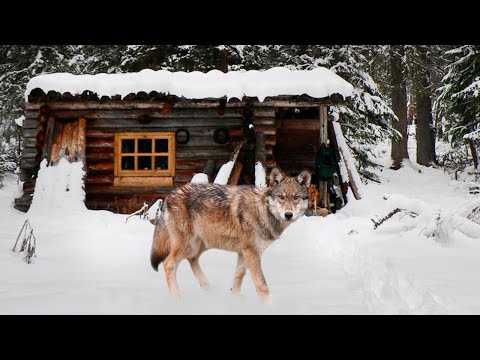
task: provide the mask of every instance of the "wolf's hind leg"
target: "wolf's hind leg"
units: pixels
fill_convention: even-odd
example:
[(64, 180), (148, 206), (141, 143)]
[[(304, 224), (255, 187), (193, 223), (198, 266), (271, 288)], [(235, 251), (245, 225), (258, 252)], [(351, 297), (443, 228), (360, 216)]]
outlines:
[(210, 284), (208, 280), (202, 270), (199, 263), (199, 258), (201, 253), (193, 257), (188, 259), (192, 270), (197, 280), (202, 288), (208, 289), (210, 286)]
[(167, 257), (164, 262), (164, 268), (166, 276), (167, 284), (170, 292), (174, 294), (179, 295), (180, 292), (177, 281), (176, 276), (178, 265), (182, 259), (178, 251), (172, 251)]
[(245, 259), (245, 263), (248, 270), (250, 271), (252, 279), (256, 288), (257, 293), (264, 303), (271, 304), (271, 297), (263, 272), (261, 266), (261, 259), (259, 253), (250, 247), (248, 246), (243, 249), (243, 255)]
[(246, 269), (244, 259), (242, 253), (238, 253), (238, 255), (236, 269), (231, 290), (231, 292), (235, 294), (240, 292), (241, 290), (242, 282), (244, 277), (246, 273)]

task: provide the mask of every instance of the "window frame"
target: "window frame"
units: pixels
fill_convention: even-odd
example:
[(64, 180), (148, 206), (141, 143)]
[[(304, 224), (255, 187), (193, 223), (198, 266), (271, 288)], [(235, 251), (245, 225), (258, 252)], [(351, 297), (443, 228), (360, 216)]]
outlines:
[[(115, 135), (114, 173), (115, 181), (114, 185), (125, 185), (125, 179), (135, 179), (134, 183), (141, 185), (142, 181), (137, 178), (145, 178), (145, 185), (148, 185), (149, 182), (147, 178), (153, 179), (158, 178), (171, 178), (172, 182), (175, 175), (176, 149), (175, 132), (117, 132)], [(152, 156), (152, 170), (122, 170), (122, 158), (126, 156), (133, 156), (136, 169), (139, 156)], [(149, 153), (138, 153), (138, 139), (152, 139), (152, 151)], [(156, 156), (168, 156), (168, 169), (164, 169), (158, 170), (154, 168)], [(155, 152), (155, 139), (168, 139), (168, 152)], [(122, 140), (134, 140), (135, 148), (133, 153), (122, 153)], [(118, 180), (116, 179), (122, 179), (122, 181)]]

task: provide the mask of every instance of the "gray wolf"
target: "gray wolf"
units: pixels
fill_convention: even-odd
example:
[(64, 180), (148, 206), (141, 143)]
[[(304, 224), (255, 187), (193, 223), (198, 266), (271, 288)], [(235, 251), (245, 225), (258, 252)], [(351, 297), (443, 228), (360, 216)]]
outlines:
[(295, 177), (286, 177), (279, 168), (273, 168), (269, 177), (269, 188), (258, 188), (251, 186), (233, 186), (201, 183), (197, 184), (188, 184), (169, 195), (165, 200), (155, 227), (151, 252), (151, 265), (157, 272), (159, 264), (163, 262), (169, 291), (178, 295), (179, 290), (176, 278), (176, 271), (179, 263), (185, 259), (189, 261), (191, 268), (201, 287), (208, 287), (209, 283), (199, 264), (199, 256), (208, 249), (219, 249), (238, 253), (237, 263), (231, 290), (234, 294), (240, 292), (243, 279), (248, 268), (260, 299), (267, 303), (272, 302), (261, 264), (261, 255), (268, 246), (278, 239), (286, 228), (305, 213), (309, 204), (309, 193), (307, 188), (311, 181), (311, 174), (307, 169)]

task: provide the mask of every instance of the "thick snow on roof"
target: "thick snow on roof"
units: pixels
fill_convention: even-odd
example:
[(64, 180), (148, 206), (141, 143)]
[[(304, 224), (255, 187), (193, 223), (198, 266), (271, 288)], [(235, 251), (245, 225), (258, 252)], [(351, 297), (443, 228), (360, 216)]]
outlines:
[(262, 101), (268, 96), (291, 95), (301, 95), (306, 94), (315, 98), (324, 98), (336, 93), (341, 95), (345, 98), (352, 95), (353, 86), (330, 70), (322, 67), (311, 70), (291, 70), (286, 68), (276, 67), (265, 71), (234, 71), (226, 73), (216, 70), (212, 70), (207, 73), (197, 72), (171, 72), (164, 70), (155, 71), (148, 69), (135, 73), (86, 75), (75, 75), (67, 73), (59, 73), (39, 75), (33, 78), (28, 82), (25, 95), (28, 102), (28, 95), (34, 88), (40, 88), (46, 93), (51, 90), (63, 93), (80, 94), (87, 90), (94, 92), (99, 96), (110, 96), (119, 95), (123, 97), (132, 93), (157, 91), (191, 99), (218, 98), (225, 96), (229, 98), (235, 97), (240, 99), (244, 96), (255, 97)]

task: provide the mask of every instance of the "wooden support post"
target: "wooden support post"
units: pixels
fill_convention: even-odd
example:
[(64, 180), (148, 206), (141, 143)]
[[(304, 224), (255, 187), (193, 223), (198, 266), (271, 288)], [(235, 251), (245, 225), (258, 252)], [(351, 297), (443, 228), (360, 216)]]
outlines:
[[(246, 141), (244, 140), (243, 140), (236, 146), (234, 151), (231, 156), (231, 161), (233, 161), (233, 165), (227, 184), (232, 184), (232, 183), (235, 179), (236, 173), (238, 170), (237, 161), (240, 153), (243, 146)], [(235, 184), (238, 183), (238, 179), (240, 175), (240, 173), (238, 173), (238, 177)], [(242, 163), (242, 167), (243, 169), (243, 165)], [(240, 171), (241, 173), (241, 168)]]
[[(327, 106), (320, 106), (319, 113), (320, 126), (319, 143), (320, 147), (328, 145), (328, 141)], [(319, 181), (320, 202), (319, 206), (323, 208), (328, 207), (328, 199), (327, 201), (328, 193), (328, 186), (327, 181)]]
[(241, 162), (237, 161), (232, 170), (228, 183), (230, 185), (237, 185), (240, 177), (241, 172), (243, 168), (243, 164)]
[(82, 117), (81, 116), (78, 120), (78, 135), (77, 152), (77, 156), (76, 156), (78, 161), (83, 161), (84, 163), (84, 167), (86, 167), (86, 130), (87, 122), (86, 118)]
[(53, 132), (55, 124), (55, 120), (54, 117), (50, 116), (47, 123), (45, 139), (45, 147), (44, 156), (47, 160), (47, 163), (50, 164), (50, 158), (52, 146), (53, 136)]

